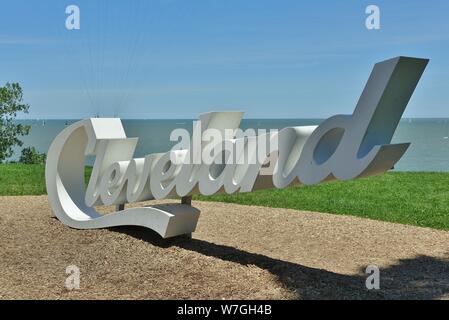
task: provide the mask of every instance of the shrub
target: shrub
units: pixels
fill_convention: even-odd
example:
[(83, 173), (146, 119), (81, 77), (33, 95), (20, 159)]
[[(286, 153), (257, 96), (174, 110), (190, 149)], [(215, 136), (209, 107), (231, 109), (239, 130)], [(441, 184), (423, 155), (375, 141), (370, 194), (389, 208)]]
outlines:
[(19, 162), (23, 164), (44, 164), (46, 159), (46, 154), (42, 153), (42, 154), (37, 151), (34, 147), (27, 147), (29, 148), (24, 148), (21, 153), (21, 156)]

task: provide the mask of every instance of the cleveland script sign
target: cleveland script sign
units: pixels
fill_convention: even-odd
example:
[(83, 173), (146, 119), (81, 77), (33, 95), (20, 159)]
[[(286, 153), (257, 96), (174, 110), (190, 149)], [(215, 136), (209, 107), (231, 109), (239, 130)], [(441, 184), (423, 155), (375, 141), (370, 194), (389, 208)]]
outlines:
[[(56, 137), (49, 150), (46, 167), (46, 182), (49, 200), (55, 214), (61, 222), (73, 228), (88, 229), (127, 225), (143, 226), (156, 231), (165, 238), (194, 232), (200, 214), (199, 210), (189, 205), (176, 203), (125, 209), (111, 214), (101, 215), (94, 208), (100, 205), (118, 205), (155, 199), (183, 197), (200, 194), (248, 192), (266, 188), (284, 188), (294, 184), (314, 184), (334, 180), (348, 180), (382, 173), (392, 168), (405, 152), (410, 144), (390, 144), (393, 134), (429, 60), (406, 57), (399, 57), (376, 64), (353, 114), (332, 116), (317, 127), (296, 127), (255, 135), (243, 135), (238, 130), (243, 114), (238, 112), (223, 112), (203, 114), (195, 124), (192, 137), (182, 139), (182, 134), (177, 136), (183, 140), (178, 147), (166, 153), (149, 155), (143, 158), (133, 158), (138, 138), (126, 138), (120, 119), (89, 119), (78, 122), (65, 129)], [(93, 171), (86, 189), (84, 178), (85, 156), (95, 155)]]

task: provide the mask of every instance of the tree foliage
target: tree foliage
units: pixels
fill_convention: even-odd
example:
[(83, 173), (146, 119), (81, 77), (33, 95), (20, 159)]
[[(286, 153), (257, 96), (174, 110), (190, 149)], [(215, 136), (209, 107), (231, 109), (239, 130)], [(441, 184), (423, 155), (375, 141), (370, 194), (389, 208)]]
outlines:
[(42, 154), (38, 152), (35, 148), (36, 147), (27, 147), (29, 148), (24, 148), (21, 153), (21, 156), (19, 162), (23, 164), (44, 164), (46, 159), (46, 154), (42, 153)]
[(16, 123), (14, 121), (19, 112), (28, 113), (29, 108), (28, 104), (23, 103), (23, 94), (22, 89), (18, 83), (7, 83), (4, 87), (0, 87), (0, 163), (13, 155), (13, 146), (22, 146), (22, 142), (19, 137), (27, 135), (30, 130), (30, 126)]

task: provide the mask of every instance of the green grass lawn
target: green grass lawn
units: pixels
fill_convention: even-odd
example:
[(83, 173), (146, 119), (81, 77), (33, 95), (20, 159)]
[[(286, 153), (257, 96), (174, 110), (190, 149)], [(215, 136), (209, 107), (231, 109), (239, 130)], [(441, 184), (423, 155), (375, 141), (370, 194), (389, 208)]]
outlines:
[[(252, 193), (231, 195), (220, 195), (208, 197), (196, 196), (195, 200), (214, 201), (272, 207), (287, 208), (351, 215), (380, 220), (449, 230), (449, 173), (390, 172), (380, 176), (346, 182), (335, 182), (314, 186), (301, 186), (280, 190), (263, 190)], [(44, 178), (44, 165), (28, 165), (10, 164), (0, 166), (0, 196), (13, 195), (41, 195), (46, 193)], [(90, 173), (90, 168), (86, 169), (86, 178)]]
[[(11, 196), (34, 195), (42, 195), (46, 194), (45, 179), (45, 166), (43, 165), (6, 164), (0, 164), (0, 196)], [(86, 179), (90, 178), (91, 168), (87, 167), (85, 175)]]
[(344, 182), (335, 182), (312, 186), (301, 186), (280, 190), (261, 190), (253, 193), (230, 195), (218, 195), (209, 197), (199, 196), (194, 198), (199, 200), (214, 201), (252, 205), (285, 208), (351, 215), (373, 219), (449, 230), (449, 173), (390, 172), (380, 176)]
[(22, 195), (41, 195), (46, 193), (45, 182), (45, 171), (43, 165), (33, 165), (11, 164), (2, 164), (0, 167), (0, 195), (3, 196), (11, 195), (15, 196)]

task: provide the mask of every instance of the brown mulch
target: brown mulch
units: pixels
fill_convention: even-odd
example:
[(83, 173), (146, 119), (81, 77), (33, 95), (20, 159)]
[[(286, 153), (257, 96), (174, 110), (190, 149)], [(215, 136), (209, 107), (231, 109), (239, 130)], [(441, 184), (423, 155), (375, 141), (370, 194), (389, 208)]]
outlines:
[[(405, 299), (440, 299), (449, 297), (449, 232), (375, 221), (354, 217), (218, 203), (193, 202), (202, 212), (198, 227), (191, 240), (184, 237), (162, 241), (154, 232), (142, 228), (128, 227), (89, 231), (72, 230), (53, 218), (46, 196), (38, 197), (0, 197), (0, 299)], [(65, 288), (66, 268), (69, 264), (80, 267), (81, 277), (80, 290), (69, 291)], [(367, 265), (377, 265), (380, 269), (380, 290), (367, 290), (365, 286)]]

